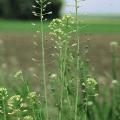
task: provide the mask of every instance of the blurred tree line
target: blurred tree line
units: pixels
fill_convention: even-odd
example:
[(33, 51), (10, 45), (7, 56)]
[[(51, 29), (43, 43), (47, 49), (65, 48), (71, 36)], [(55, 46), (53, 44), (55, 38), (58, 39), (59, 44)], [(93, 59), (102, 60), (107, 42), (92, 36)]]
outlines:
[[(0, 18), (5, 18), (9, 19), (7, 18), (14, 19), (37, 19), (37, 17), (34, 17), (32, 14), (33, 9), (32, 6), (33, 5), (35, 4), (35, 0), (0, 0)], [(60, 16), (60, 11), (62, 4), (62, 0), (48, 0), (46, 1), (49, 2), (51, 1), (53, 3), (49, 5), (48, 5), (45, 10), (45, 12), (49, 12), (52, 11), (52, 15), (47, 15), (46, 17), (47, 19), (51, 19), (56, 18)]]

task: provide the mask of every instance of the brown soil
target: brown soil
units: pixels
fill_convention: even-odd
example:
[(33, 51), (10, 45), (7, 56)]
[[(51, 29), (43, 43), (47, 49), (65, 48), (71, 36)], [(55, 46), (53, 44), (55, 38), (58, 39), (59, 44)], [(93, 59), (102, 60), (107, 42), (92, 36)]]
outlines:
[[(41, 49), (33, 44), (33, 42), (38, 41), (39, 41), (39, 35), (36, 35), (28, 33), (0, 33), (0, 54), (2, 61), (2, 67), (8, 71), (9, 73), (14, 72), (11, 70), (21, 69), (23, 70), (31, 76), (32, 74), (30, 73), (36, 73), (36, 69), (38, 71), (39, 68), (41, 68), (41, 60), (37, 58), (41, 58)], [(90, 39), (89, 46), (89, 53), (88, 53), (90, 60), (91, 65), (91, 69), (96, 73), (101, 76), (105, 76), (109, 78), (109, 73), (111, 73), (111, 55), (110, 42), (115, 41), (117, 41), (120, 46), (120, 35), (82, 35), (80, 36), (81, 42), (81, 46), (82, 50), (86, 45), (86, 41), (89, 39)], [(56, 67), (55, 62), (55, 58), (50, 55), (53, 53), (55, 53), (54, 44), (50, 39), (50, 38), (51, 37), (47, 36), (45, 48), (46, 56), (46, 65), (47, 73), (51, 72), (55, 72)], [(32, 61), (32, 58), (36, 58), (37, 60), (38, 61), (34, 62), (35, 60)], [(118, 48), (118, 56), (119, 54), (120, 48)], [(6, 66), (7, 68), (7, 69), (5, 68)], [(41, 76), (41, 71), (40, 74)]]

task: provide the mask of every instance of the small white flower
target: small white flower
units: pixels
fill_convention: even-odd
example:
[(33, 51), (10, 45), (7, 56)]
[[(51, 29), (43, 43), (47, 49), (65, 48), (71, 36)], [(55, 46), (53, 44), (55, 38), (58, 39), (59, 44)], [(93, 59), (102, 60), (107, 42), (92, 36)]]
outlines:
[(53, 79), (57, 77), (57, 74), (51, 74), (50, 78), (51, 77)]
[(118, 81), (117, 80), (113, 80), (112, 83), (113, 85), (114, 83), (114, 85), (118, 83)]
[(115, 41), (114, 41), (109, 44), (112, 46), (117, 47), (118, 45), (119, 44)]
[(34, 26), (37, 24), (33, 23), (31, 24)]
[(93, 102), (92, 101), (88, 101), (87, 104), (89, 106), (93, 105)]

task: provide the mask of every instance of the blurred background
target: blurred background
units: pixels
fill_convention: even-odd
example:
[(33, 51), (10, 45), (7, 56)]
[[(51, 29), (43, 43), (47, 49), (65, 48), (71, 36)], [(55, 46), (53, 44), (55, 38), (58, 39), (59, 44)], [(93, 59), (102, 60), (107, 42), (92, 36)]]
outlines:
[[(37, 85), (38, 77), (36, 76), (41, 76), (41, 55), (39, 47), (36, 43), (40, 43), (38, 44), (41, 45), (40, 41), (39, 26), (40, 28), (39, 22), (39, 18), (32, 15), (33, 10), (32, 5), (36, 5), (34, 0), (0, 0), (0, 81), (1, 85), (5, 85), (8, 86), (12, 83), (12, 86), (14, 86), (14, 83), (11, 82), (16, 71), (22, 69), (27, 80), (28, 79), (34, 81), (32, 84)], [(80, 23), (80, 30), (81, 50), (83, 50), (86, 45), (88, 40), (90, 40), (89, 45), (89, 55), (91, 66), (91, 71), (95, 74), (97, 74), (102, 83), (105, 79), (108, 80), (110, 79), (111, 67), (111, 53), (110, 44), (113, 40), (120, 44), (120, 1), (118, 0), (82, 0), (79, 5), (80, 5), (79, 13)], [(54, 45), (50, 39), (48, 26), (50, 21), (55, 18), (61, 17), (65, 13), (70, 13), (74, 14), (74, 0), (48, 0), (52, 2), (52, 4), (48, 5), (45, 10), (46, 13), (52, 11), (52, 14), (44, 17), (48, 19), (48, 21), (44, 22), (44, 31), (46, 36), (45, 38), (46, 46), (45, 44), (46, 50), (46, 69), (48, 75), (50, 71), (51, 72), (56, 72), (56, 58), (50, 55), (55, 53)], [(120, 69), (119, 64), (117, 69)], [(120, 49), (118, 46), (118, 53)]]
[[(0, 0), (0, 16), (1, 18), (14, 19), (22, 19), (24, 20), (37, 19), (37, 18), (33, 16), (32, 12), (33, 8), (32, 10), (32, 5), (36, 4), (35, 3), (35, 0)], [(48, 2), (52, 2), (52, 4), (50, 4), (47, 8), (46, 6), (45, 12), (53, 11), (51, 12), (53, 12), (52, 16), (49, 16), (48, 14), (47, 18), (50, 19), (52, 19), (58, 17), (59, 17), (59, 12), (61, 8), (62, 4), (62, 1), (60, 0), (48, 0)]]

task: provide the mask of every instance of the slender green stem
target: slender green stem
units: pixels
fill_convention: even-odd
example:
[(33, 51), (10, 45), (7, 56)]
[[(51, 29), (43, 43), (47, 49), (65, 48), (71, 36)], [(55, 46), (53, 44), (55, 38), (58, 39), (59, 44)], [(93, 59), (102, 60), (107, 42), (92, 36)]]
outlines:
[(45, 53), (44, 40), (44, 36), (43, 23), (43, 5), (41, 1), (41, 9), (40, 14), (41, 12), (40, 20), (41, 18), (41, 34), (42, 48), (42, 62), (43, 76), (44, 89), (45, 99), (46, 113), (46, 120), (48, 120), (48, 107), (47, 96), (47, 92), (46, 79), (46, 74), (45, 70), (46, 72), (45, 67)]
[[(69, 105), (70, 111), (71, 109), (71, 105), (68, 93), (67, 86), (67, 76), (65, 72), (66, 72), (67, 66), (67, 56), (68, 58), (67, 53), (68, 49), (68, 45), (67, 40), (66, 42), (60, 51), (60, 66), (61, 80), (62, 83), (61, 90), (62, 88), (61, 92), (60, 107), (59, 120), (62, 120), (62, 114), (63, 100), (63, 93), (66, 92), (67, 95), (65, 96), (67, 99)], [(65, 38), (64, 38), (64, 39), (68, 40)], [(65, 87), (65, 91), (64, 90)]]
[(85, 106), (85, 120), (87, 120), (87, 113), (88, 105), (87, 107), (88, 99), (88, 95), (86, 95)]
[(63, 62), (62, 50), (60, 48), (60, 79), (62, 83), (61, 90), (60, 103), (60, 107), (59, 116), (59, 120), (62, 120), (62, 114), (63, 100), (63, 88), (64, 90), (63, 83), (63, 69), (62, 60)]
[[(27, 81), (24, 79), (23, 75), (23, 73), (21, 77), (24, 83), (28, 93), (30, 93), (30, 89)], [(34, 120), (38, 120), (36, 119), (35, 108), (33, 104), (31, 100), (33, 114)], [(18, 115), (19, 117), (19, 114)]]
[(30, 92), (30, 87), (29, 89), (28, 81), (24, 79), (23, 74), (22, 72), (21, 78), (24, 83), (28, 93)]
[(21, 118), (21, 116), (18, 110), (17, 113), (17, 120), (20, 120)]
[[(112, 80), (117, 80), (117, 55), (115, 46), (113, 46), (112, 51)], [(115, 113), (114, 115), (115, 111), (114, 113), (116, 105), (115, 99), (116, 100), (115, 96), (116, 92), (116, 88), (113, 88), (113, 98), (112, 96), (113, 100), (112, 98), (113, 107), (112, 110), (113, 108), (112, 120), (116, 119), (115, 118)]]
[[(80, 58), (79, 54), (81, 53), (79, 53), (80, 47), (80, 42), (78, 32), (78, 2), (79, 1), (75, 0), (75, 11), (76, 25), (76, 30), (77, 44), (77, 71), (79, 75), (79, 70), (80, 64), (79, 66), (80, 62)], [(76, 83), (76, 95), (75, 108), (75, 120), (77, 120), (77, 116), (78, 106), (77, 107), (78, 102), (79, 90), (79, 78), (77, 78)]]
[(61, 93), (60, 104), (60, 109), (59, 116), (59, 120), (62, 120), (62, 113), (63, 101), (63, 85), (62, 87)]
[(3, 108), (4, 120), (7, 120), (6, 112), (5, 101), (4, 99), (2, 100)]
[[(40, 102), (40, 107), (37, 108), (39, 109), (39, 113), (40, 113), (38, 117), (40, 120), (43, 120), (41, 107), (41, 103)], [(37, 105), (38, 106), (38, 102)]]
[(115, 48), (113, 48), (112, 53), (112, 76), (113, 80), (117, 80), (117, 71), (116, 73), (117, 69), (117, 64), (116, 60), (117, 62), (117, 57), (116, 53)]
[[(67, 55), (68, 47), (67, 43), (65, 47), (65, 51), (64, 54), (65, 52), (64, 56), (64, 60), (63, 67), (64, 65), (63, 73), (65, 74), (67, 67), (66, 62), (67, 64)], [(64, 77), (65, 88), (67, 93), (67, 99), (70, 109), (71, 107), (71, 105), (68, 93), (67, 87), (67, 83), (66, 76), (64, 74), (65, 79)]]
[(33, 112), (34, 120), (37, 120), (35, 112), (35, 107), (32, 105)]

